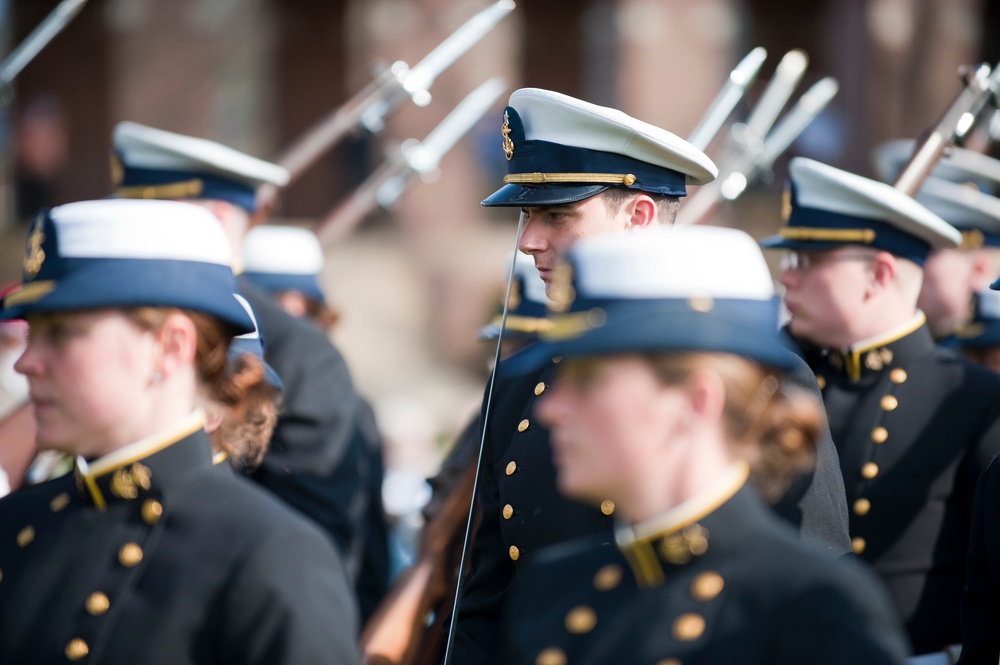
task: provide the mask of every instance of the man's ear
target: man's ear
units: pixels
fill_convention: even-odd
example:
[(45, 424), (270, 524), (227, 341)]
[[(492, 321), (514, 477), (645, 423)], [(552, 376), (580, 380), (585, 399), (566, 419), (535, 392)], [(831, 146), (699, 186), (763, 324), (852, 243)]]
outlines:
[(874, 256), (872, 265), (873, 285), (881, 289), (891, 286), (896, 280), (898, 271), (896, 257), (889, 252), (881, 251)]
[(993, 263), (988, 252), (981, 249), (976, 249), (971, 251), (972, 268), (970, 277), (972, 290), (980, 290), (988, 287), (996, 277), (994, 273)]
[(650, 226), (656, 223), (658, 216), (658, 211), (656, 202), (650, 197), (644, 194), (639, 194), (627, 202), (625, 209), (628, 215), (626, 229), (633, 227), (645, 227)]

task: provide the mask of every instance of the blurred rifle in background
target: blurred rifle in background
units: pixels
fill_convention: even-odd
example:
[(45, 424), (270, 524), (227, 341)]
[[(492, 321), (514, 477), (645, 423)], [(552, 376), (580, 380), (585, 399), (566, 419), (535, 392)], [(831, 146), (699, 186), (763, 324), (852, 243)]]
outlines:
[[(893, 183), (894, 188), (914, 197), (949, 146), (962, 143), (988, 106), (995, 109), (1000, 105), (1000, 62), (994, 69), (984, 62), (976, 67), (961, 67), (959, 73), (963, 86), (955, 99), (935, 125), (928, 130), (922, 138), (918, 139), (914, 152)], [(995, 122), (995, 116), (991, 116), (990, 123)]]
[[(398, 61), (380, 73), (371, 83), (306, 131), (273, 161), (291, 172), (290, 183), (295, 181), (324, 154), (350, 133), (362, 128), (374, 134), (383, 128), (386, 117), (408, 99), (421, 108), (431, 102), (430, 88), (439, 75), (487, 34), (516, 7), (513, 0), (499, 0), (471, 18), (412, 68), (402, 61)], [(259, 217), (266, 217), (273, 211), (279, 190), (272, 186), (263, 186), (257, 194), (260, 205)]]
[[(785, 55), (777, 67), (774, 77), (769, 81), (757, 103), (750, 112), (746, 122), (733, 124), (716, 161), (720, 171), (719, 177), (713, 182), (701, 187), (682, 204), (677, 220), (677, 224), (695, 224), (707, 222), (721, 202), (737, 199), (755, 180), (769, 177), (774, 162), (830, 102), (837, 92), (839, 87), (835, 79), (827, 77), (814, 84), (779, 121), (782, 112), (805, 73), (808, 62), (806, 54), (800, 50), (792, 50)], [(710, 107), (708, 115), (715, 112)]]
[(0, 66), (0, 100), (9, 105), (13, 99), (13, 95), (10, 85), (23, 68), (80, 12), (86, 0), (62, 0), (28, 36), (25, 40), (10, 53)]
[(502, 78), (495, 77), (483, 83), (458, 104), (432, 132), (422, 141), (409, 140), (343, 202), (331, 211), (314, 229), (322, 245), (327, 246), (340, 240), (377, 207), (390, 210), (415, 175), (429, 181), (437, 177), (439, 164), (444, 155), (494, 106), (506, 89), (506, 84)]

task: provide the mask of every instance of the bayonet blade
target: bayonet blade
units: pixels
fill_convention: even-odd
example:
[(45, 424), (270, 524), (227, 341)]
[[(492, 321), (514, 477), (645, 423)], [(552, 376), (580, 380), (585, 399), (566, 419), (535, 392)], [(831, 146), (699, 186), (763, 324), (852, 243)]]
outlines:
[(81, 10), (87, 0), (62, 0), (16, 49), (11, 52), (0, 67), (0, 86), (8, 86), (20, 72)]
[(755, 79), (767, 55), (766, 48), (758, 47), (747, 54), (730, 74), (725, 84), (709, 107), (705, 115), (688, 138), (688, 142), (701, 150), (705, 150), (712, 141)]

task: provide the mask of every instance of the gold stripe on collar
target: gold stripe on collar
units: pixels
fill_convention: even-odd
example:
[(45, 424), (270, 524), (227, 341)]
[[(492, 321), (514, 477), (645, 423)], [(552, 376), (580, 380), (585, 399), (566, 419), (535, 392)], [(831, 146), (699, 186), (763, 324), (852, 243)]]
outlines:
[(106, 502), (98, 485), (97, 484), (95, 477), (84, 473), (80, 473), (79, 476), (83, 479), (85, 486), (93, 501), (96, 508), (102, 511), (106, 509)]
[(166, 183), (154, 185), (146, 185), (123, 187), (118, 188), (115, 193), (119, 198), (138, 199), (174, 199), (193, 198), (198, 196), (204, 191), (204, 181), (197, 179), (172, 183)]
[(661, 585), (665, 579), (665, 575), (653, 545), (650, 541), (636, 542), (631, 547), (621, 548), (638, 583), (645, 587), (653, 587)]
[(744, 485), (749, 475), (749, 465), (744, 460), (731, 465), (723, 474), (695, 496), (662, 514), (640, 523), (618, 527), (615, 534), (616, 541), (621, 548), (630, 547), (639, 542), (654, 540), (679, 531), (710, 514), (727, 501)]
[(151, 436), (112, 452), (100, 458), (93, 463), (88, 465), (87, 474), (95, 477), (99, 477), (140, 460), (165, 448), (179, 440), (203, 428), (205, 424), (205, 412), (199, 408), (173, 425)]
[(871, 244), (877, 235), (873, 229), (841, 229), (806, 227), (786, 227), (779, 230), (779, 235), (789, 240), (822, 241)]
[(190, 414), (173, 425), (147, 438), (114, 451), (98, 459), (90, 465), (82, 456), (76, 458), (76, 475), (82, 480), (96, 507), (100, 510), (105, 509), (107, 503), (97, 482), (97, 478), (152, 455), (203, 428), (205, 423), (205, 411), (199, 407)]
[(508, 174), (502, 180), (507, 184), (532, 184), (536, 185), (545, 184), (614, 184), (630, 186), (636, 182), (636, 176), (632, 174), (586, 173), (549, 173), (534, 172), (530, 173)]
[(871, 350), (891, 344), (911, 334), (921, 327), (926, 321), (926, 316), (922, 311), (918, 310), (913, 320), (907, 324), (889, 332), (886, 336), (881, 338), (864, 340), (857, 346), (853, 347), (842, 353), (845, 363), (845, 371), (851, 381), (858, 381), (861, 376), (861, 369), (862, 365), (861, 356)]

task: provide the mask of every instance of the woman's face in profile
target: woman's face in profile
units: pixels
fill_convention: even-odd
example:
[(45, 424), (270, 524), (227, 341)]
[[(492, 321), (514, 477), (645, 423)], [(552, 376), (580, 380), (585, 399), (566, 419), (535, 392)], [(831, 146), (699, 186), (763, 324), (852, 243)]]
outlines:
[(142, 329), (117, 310), (33, 314), (28, 317), (30, 328), (27, 348), (15, 364), (15, 369), (27, 377), (37, 428), (37, 443), (40, 449), (51, 449), (92, 458), (105, 453), (108, 446), (119, 446), (142, 439), (141, 423), (148, 418), (141, 397), (154, 379), (158, 345), (153, 334)]
[(606, 358), (562, 361), (559, 377), (538, 403), (537, 416), (551, 431), (553, 458), (558, 471), (558, 487), (567, 496), (599, 502), (624, 496), (654, 455), (662, 455), (665, 447), (669, 447), (679, 419), (685, 411), (685, 396), (682, 390), (661, 384), (646, 360), (636, 356), (615, 356)]

